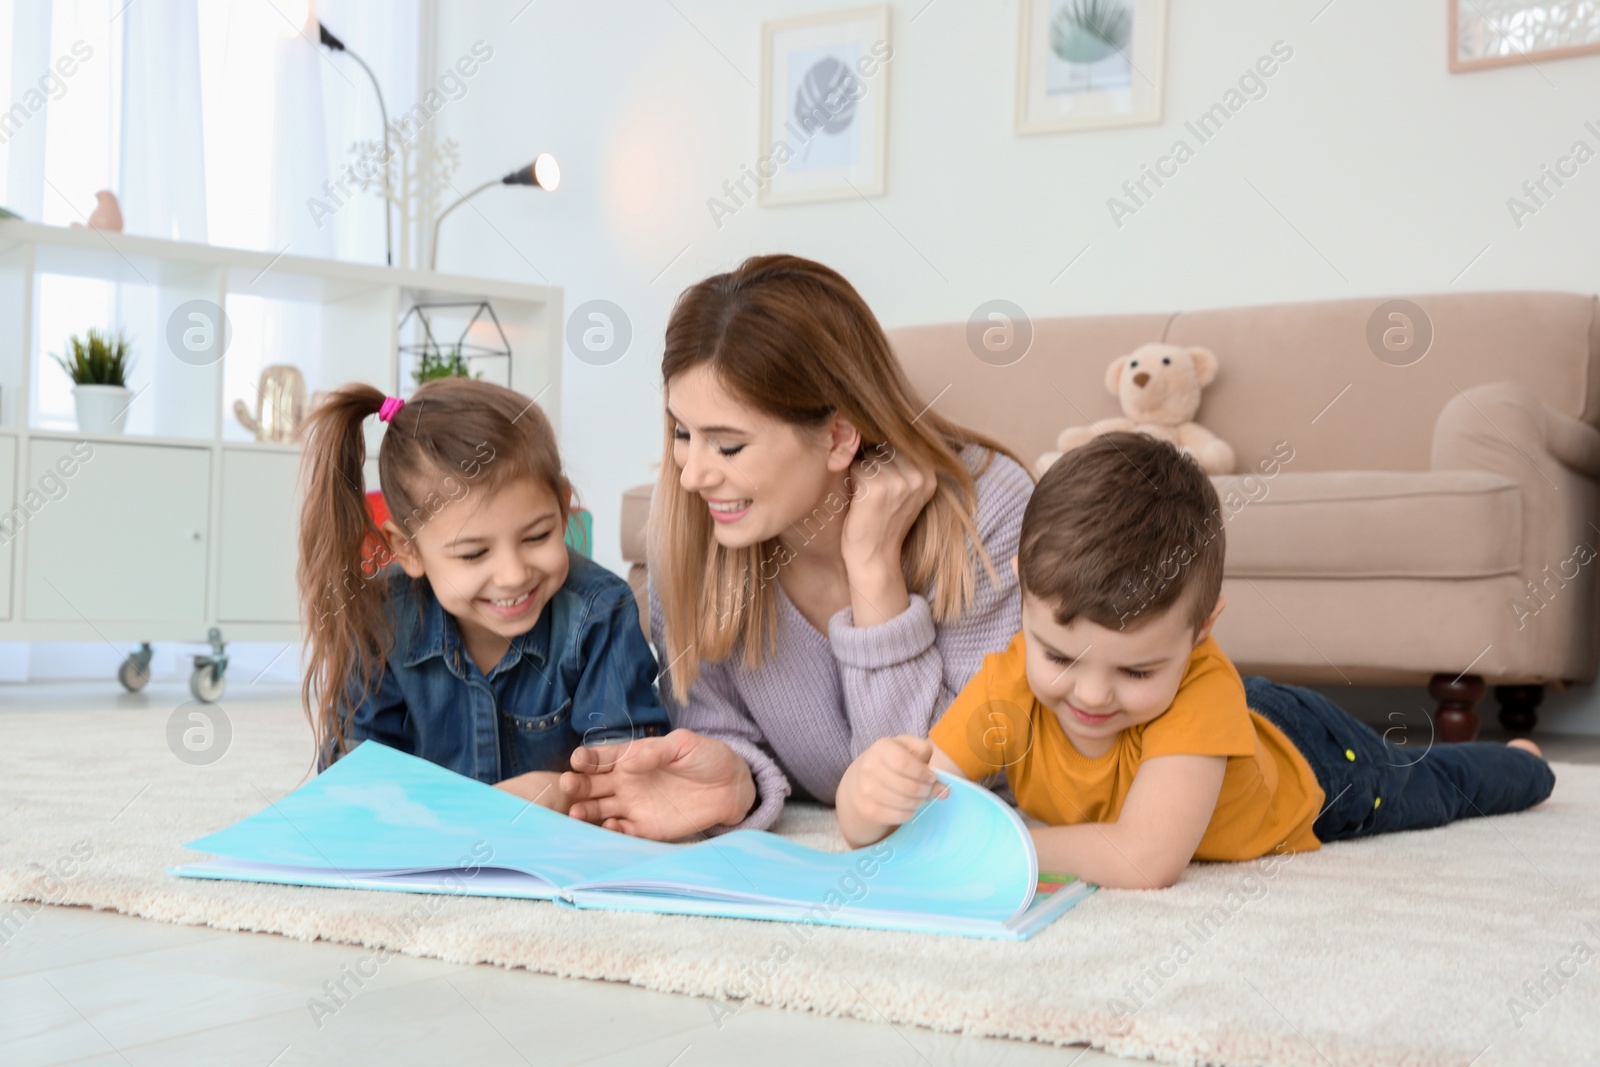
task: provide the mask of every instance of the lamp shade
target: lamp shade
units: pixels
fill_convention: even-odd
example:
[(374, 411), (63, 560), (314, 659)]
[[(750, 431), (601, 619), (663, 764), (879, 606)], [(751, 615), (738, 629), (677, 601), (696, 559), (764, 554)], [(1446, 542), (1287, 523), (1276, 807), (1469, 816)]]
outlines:
[(554, 191), (560, 183), (561, 175), (559, 163), (551, 153), (541, 153), (532, 163), (509, 174), (502, 180), (504, 184), (520, 184), (537, 186), (549, 191)]

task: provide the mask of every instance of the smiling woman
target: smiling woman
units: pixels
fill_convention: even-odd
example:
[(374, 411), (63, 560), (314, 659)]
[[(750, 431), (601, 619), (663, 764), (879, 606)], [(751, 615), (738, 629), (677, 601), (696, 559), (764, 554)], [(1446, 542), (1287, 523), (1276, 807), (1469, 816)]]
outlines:
[(651, 517), (651, 630), (663, 669), (661, 696), (679, 730), (611, 753), (579, 751), (564, 786), (577, 801), (571, 813), (633, 834), (668, 839), (715, 827), (769, 827), (792, 792), (829, 802), (852, 758), (881, 736), (925, 732), (990, 652), (1004, 648), (1020, 621), (1010, 567), (1032, 480), (1022, 464), (999, 443), (947, 420), (914, 395), (871, 310), (845, 279), (825, 266), (791, 255), (754, 257), (732, 272), (708, 278), (682, 293), (667, 327), (662, 368), (666, 409), (663, 460)]

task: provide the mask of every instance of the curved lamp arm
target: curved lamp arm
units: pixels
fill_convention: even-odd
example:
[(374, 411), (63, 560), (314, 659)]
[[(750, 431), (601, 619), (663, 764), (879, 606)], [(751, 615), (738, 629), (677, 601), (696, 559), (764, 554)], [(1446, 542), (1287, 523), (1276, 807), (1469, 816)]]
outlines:
[(332, 51), (343, 52), (351, 57), (364, 69), (372, 83), (377, 97), (383, 129), (383, 139), (385, 154), (384, 174), (385, 180), (384, 197), (385, 211), (386, 264), (393, 267), (392, 228), (392, 212), (393, 206), (388, 186), (389, 162), (393, 155), (390, 140), (390, 131), (385, 102), (378, 80), (369, 65), (332, 33), (319, 20), (318, 25), (320, 44)]
[(501, 179), (492, 179), (473, 189), (455, 201), (439, 214), (435, 222), (430, 250), (429, 270), (436, 270), (438, 244), (441, 224), (450, 213), (469, 199), (493, 185), (502, 184)]
[(558, 187), (561, 177), (559, 165), (555, 157), (547, 153), (541, 153), (534, 161), (498, 179), (488, 181), (466, 193), (448, 206), (436, 218), (429, 255), (429, 270), (436, 270), (439, 235), (442, 222), (453, 210), (490, 186), (498, 184), (535, 186), (552, 192)]

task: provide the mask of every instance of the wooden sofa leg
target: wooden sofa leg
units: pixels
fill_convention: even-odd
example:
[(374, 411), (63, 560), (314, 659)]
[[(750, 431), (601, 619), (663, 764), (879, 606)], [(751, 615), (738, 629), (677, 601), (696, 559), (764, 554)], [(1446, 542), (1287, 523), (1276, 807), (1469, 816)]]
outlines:
[(1486, 687), (1481, 676), (1469, 674), (1454, 676), (1436, 673), (1430, 681), (1428, 688), (1430, 695), (1439, 703), (1434, 718), (1438, 736), (1444, 742), (1463, 742), (1475, 740), (1479, 725), (1479, 717), (1475, 710), (1476, 703), (1484, 694)]
[(1544, 686), (1535, 684), (1503, 685), (1494, 687), (1494, 695), (1499, 707), (1498, 721), (1509, 732), (1523, 734), (1531, 732), (1537, 724), (1536, 709), (1544, 697)]

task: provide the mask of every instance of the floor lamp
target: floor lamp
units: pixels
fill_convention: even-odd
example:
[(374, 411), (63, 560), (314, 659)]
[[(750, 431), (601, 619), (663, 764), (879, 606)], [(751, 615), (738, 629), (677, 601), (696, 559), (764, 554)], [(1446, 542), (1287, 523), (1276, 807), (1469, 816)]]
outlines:
[(392, 232), (392, 205), (387, 188), (388, 160), (392, 158), (389, 127), (386, 108), (379, 83), (373, 71), (361, 57), (352, 51), (318, 20), (318, 27), (321, 45), (332, 51), (345, 53), (361, 65), (371, 80), (377, 96), (383, 127), (383, 137), (385, 153), (385, 186), (384, 193), (385, 209), (386, 263), (393, 267)]
[(448, 214), (475, 195), (496, 184), (536, 186), (553, 192), (560, 183), (560, 167), (554, 156), (548, 153), (541, 153), (533, 162), (496, 180), (491, 180), (473, 189), (449, 205), (436, 219), (430, 251), (429, 270), (436, 270), (440, 226)]

